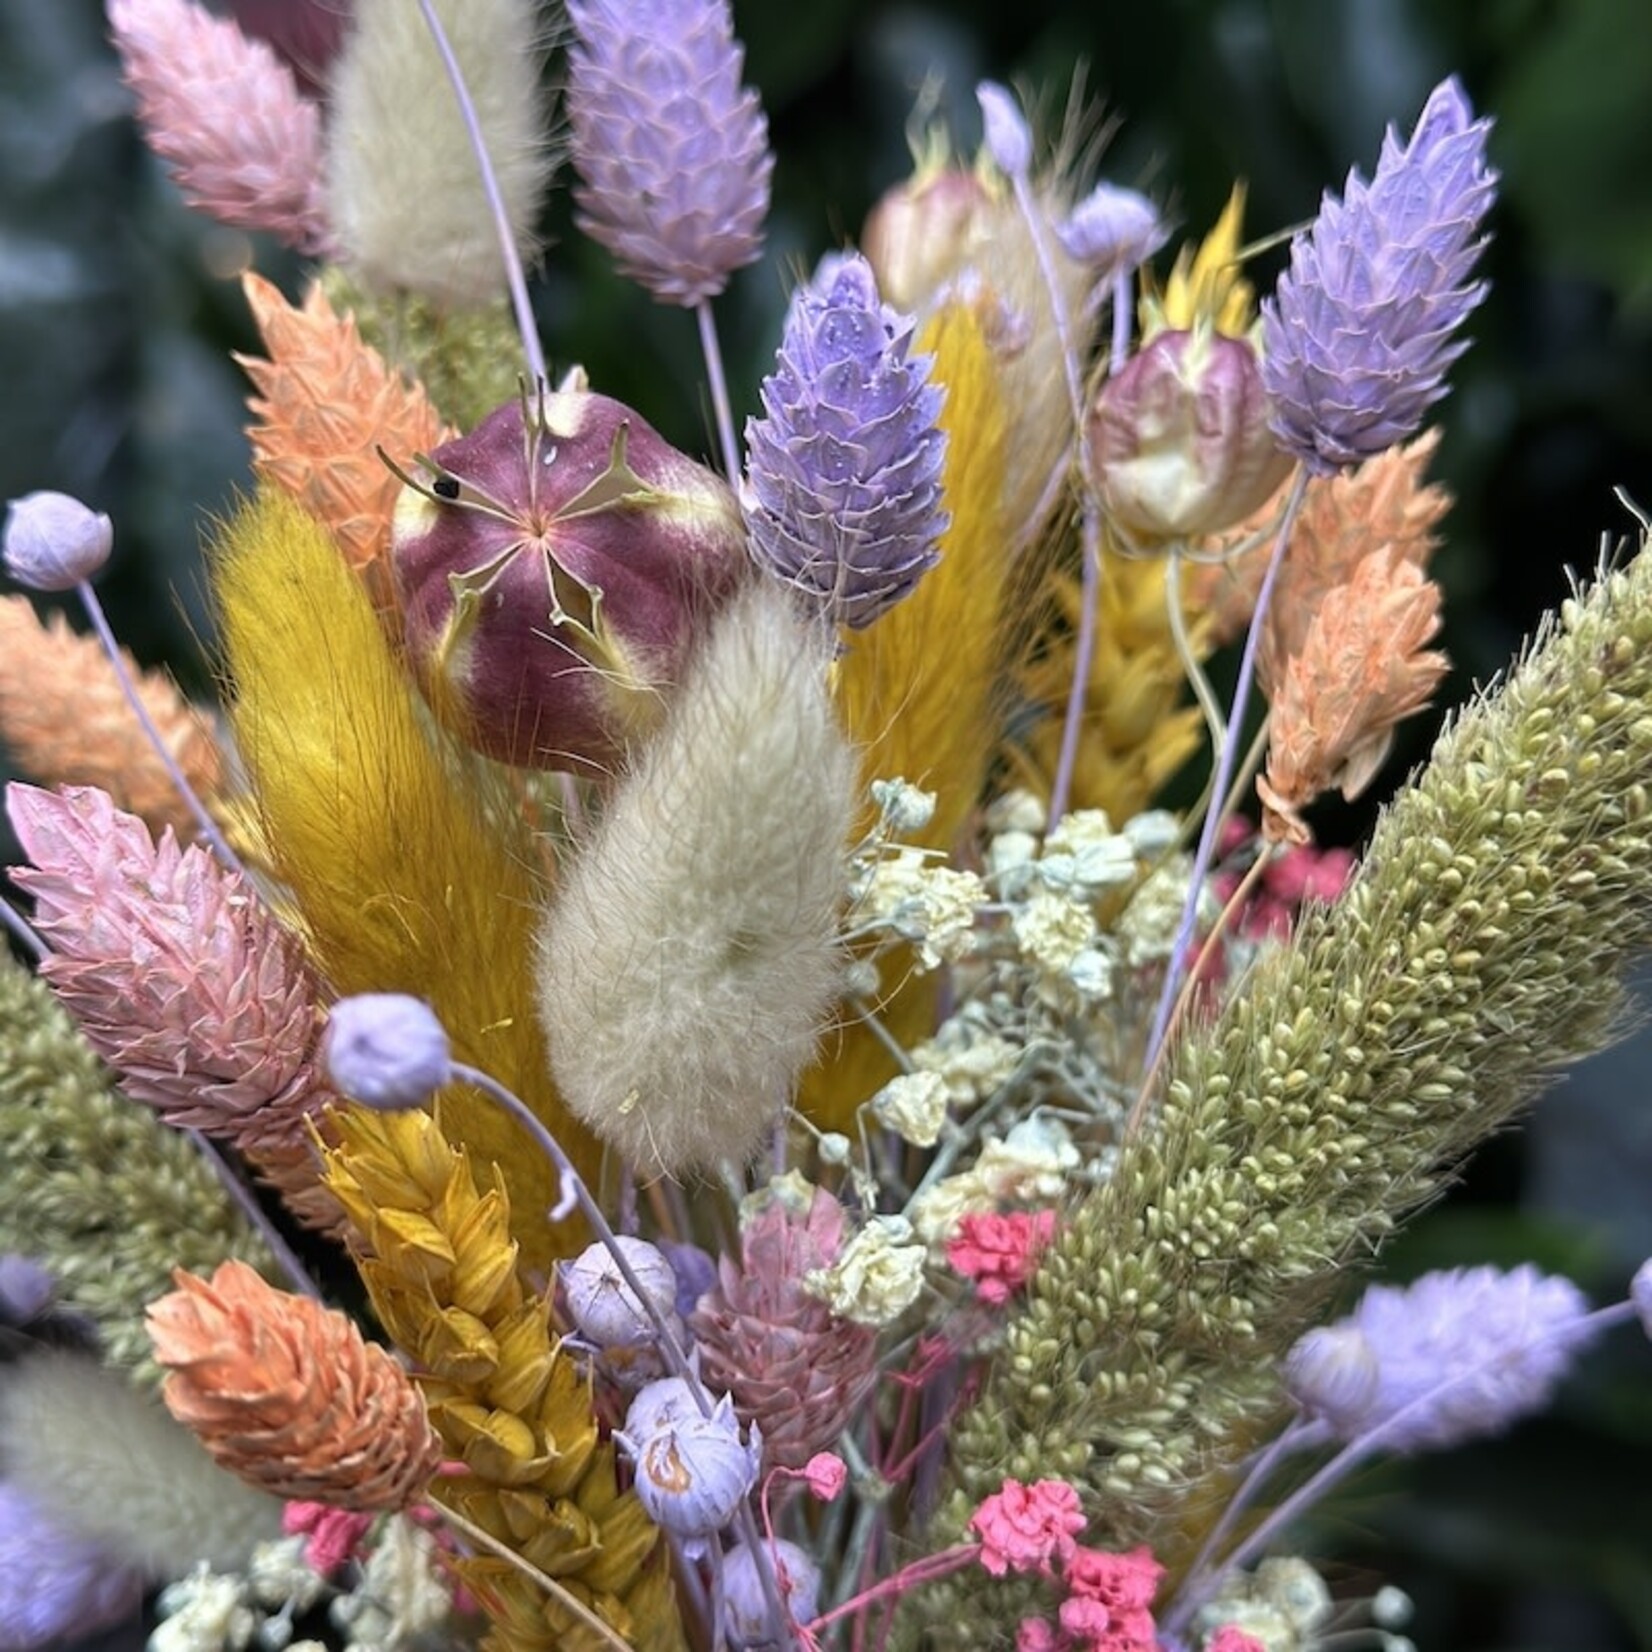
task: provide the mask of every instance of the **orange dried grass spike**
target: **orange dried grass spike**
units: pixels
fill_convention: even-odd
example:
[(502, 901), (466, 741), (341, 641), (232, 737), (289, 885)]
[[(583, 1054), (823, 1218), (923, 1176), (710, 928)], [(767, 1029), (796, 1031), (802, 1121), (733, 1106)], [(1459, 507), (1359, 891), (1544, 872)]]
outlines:
[[(0, 735), (21, 770), (42, 784), (94, 786), (108, 793), (119, 807), (142, 818), (155, 833), (169, 826), (184, 843), (194, 839), (198, 826), (124, 696), (112, 665), (95, 639), (76, 634), (59, 612), (42, 623), (26, 596), (0, 597)], [(165, 674), (142, 671), (126, 656), (144, 705), (185, 777), (210, 806), (225, 786), (226, 764), (207, 717), (188, 703)]]
[(337, 314), (319, 286), (312, 286), (300, 309), (289, 305), (272, 283), (250, 273), (242, 283), (270, 359), (238, 357), (258, 392), (248, 401), (255, 420), (249, 430), (257, 473), (290, 495), (329, 528), (350, 566), (363, 577), (381, 611), (393, 607), (386, 565), (393, 511), (401, 484), (379, 456), (379, 448), (403, 462), (454, 437), (421, 387), (404, 379), (361, 337), (353, 316)]
[(169, 1370), (162, 1395), (173, 1416), (194, 1432), (219, 1465), (275, 1495), (359, 1510), (400, 1510), (420, 1500), (443, 1458), (418, 1389), (388, 1353), (367, 1343), (349, 1318), (314, 1301), (276, 1290), (243, 1262), (226, 1261), (206, 1280), (180, 1270), (173, 1276), (178, 1289), (149, 1306), (148, 1323), (158, 1362)]

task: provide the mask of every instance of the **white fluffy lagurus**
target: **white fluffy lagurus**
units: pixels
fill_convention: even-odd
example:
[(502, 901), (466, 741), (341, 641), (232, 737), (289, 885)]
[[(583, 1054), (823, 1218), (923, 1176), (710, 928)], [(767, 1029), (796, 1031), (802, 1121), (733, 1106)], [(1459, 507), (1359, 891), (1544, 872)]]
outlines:
[(591, 839), (567, 871), (540, 927), (537, 994), (554, 1076), (567, 1106), (644, 1175), (677, 1175), (752, 1156), (786, 1104), (831, 1009), (842, 976), (837, 917), (856, 793), (855, 761), (834, 717), (825, 681), (834, 641), (825, 629), (800, 622), (783, 588), (755, 581), (718, 615), (692, 658), (663, 728), (636, 755)]
[[(504, 263), (474, 156), (441, 56), (415, 0), (356, 0), (350, 33), (332, 74), (326, 159), (328, 218), (346, 264), (372, 286), (405, 289), (446, 304), (477, 305), (504, 291)], [(534, 250), (534, 222), (554, 168), (541, 80), (542, 52), (522, 50), (522, 41), (536, 39), (538, 8), (529, 0), (433, 0), (470, 93), (517, 247), (527, 256)]]

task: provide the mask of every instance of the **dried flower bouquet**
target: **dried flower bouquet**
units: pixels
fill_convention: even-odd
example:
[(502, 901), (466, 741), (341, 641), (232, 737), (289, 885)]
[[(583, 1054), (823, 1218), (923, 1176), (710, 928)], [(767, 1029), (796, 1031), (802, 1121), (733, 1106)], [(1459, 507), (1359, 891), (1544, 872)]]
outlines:
[[(569, 0), (560, 36), (532, 0), (359, 0), (302, 65), (188, 0), (108, 0), (109, 25), (151, 144), (202, 212), (281, 237), (315, 261), (301, 302), (246, 277), (265, 355), (245, 362), (257, 487), (209, 549), (226, 689), (220, 715), (120, 653), (91, 586), (114, 540), (109, 518), (54, 492), (12, 502), (3, 551), (18, 585), (78, 596), (95, 639), (17, 594), (1, 599), (0, 736), (37, 783), (8, 790), (29, 911), (3, 910), (29, 962), (0, 969), (0, 1316), (0, 1649), (31, 1649), (118, 1620), (159, 1584), (158, 1652), (283, 1645), (321, 1625), (344, 1645), (566, 1648), (1012, 1647), (1022, 1652), (1285, 1652), (1348, 1630), (1400, 1648), (1395, 1592), (1343, 1603), (1292, 1546), (1292, 1520), (1359, 1463), (1496, 1433), (1541, 1405), (1594, 1338), (1652, 1310), (1652, 1265), (1607, 1309), (1533, 1267), (1465, 1269), (1345, 1300), (1371, 1252), (1556, 1070), (1612, 1036), (1624, 965), (1652, 940), (1652, 559), (1604, 567), (1392, 802), (1360, 860), (1313, 844), (1311, 804), (1362, 791), (1445, 671), (1429, 562), (1448, 508), (1425, 423), (1466, 340), (1496, 188), (1484, 120), (1452, 79), (1322, 206), (1259, 307), (1247, 278), (1240, 189), (1208, 235), (1179, 245), (1154, 202), (1044, 148), (1011, 91), (985, 82), (973, 160), (941, 133), (849, 247), (797, 285), (760, 405), (736, 433), (712, 302), (761, 253), (774, 157), (724, 0)], [(544, 71), (554, 51), (582, 228), (659, 301), (694, 313), (716, 422), (714, 465), (677, 451), (633, 410), (543, 359), (522, 267), (554, 169)], [(1153, 804), (1209, 737), (1209, 786), (1185, 818)], [(1222, 704), (1203, 665), (1243, 634), (1236, 692)], [(1243, 749), (1251, 698), (1265, 703), (1264, 739)]]

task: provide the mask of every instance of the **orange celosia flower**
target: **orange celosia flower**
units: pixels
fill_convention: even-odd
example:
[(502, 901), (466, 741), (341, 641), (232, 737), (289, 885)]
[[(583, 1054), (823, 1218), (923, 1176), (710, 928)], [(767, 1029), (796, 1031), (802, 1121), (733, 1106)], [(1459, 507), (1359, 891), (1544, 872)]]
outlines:
[(365, 1342), (350, 1318), (319, 1303), (274, 1289), (246, 1264), (227, 1260), (206, 1280), (179, 1270), (174, 1276), (178, 1289), (149, 1306), (147, 1319), (158, 1362), (169, 1370), (162, 1396), (174, 1417), (194, 1432), (219, 1465), (278, 1496), (361, 1510), (401, 1510), (421, 1499), (443, 1456), (416, 1386), (388, 1353)]
[(1298, 810), (1333, 785), (1351, 800), (1371, 782), (1389, 751), (1394, 725), (1426, 704), (1449, 666), (1444, 654), (1425, 648), (1438, 630), (1440, 592), (1417, 566), (1386, 547), (1358, 562), (1346, 582), (1327, 591), (1311, 616), (1291, 628), (1302, 633), (1299, 647), (1276, 670), (1270, 701), (1270, 742), (1267, 775), (1256, 783), (1264, 806), (1264, 835), (1272, 841), (1306, 842), (1310, 836)]
[(383, 560), (389, 545), (392, 513), (402, 484), (378, 456), (378, 448), (404, 459), (454, 437), (423, 390), (395, 372), (378, 352), (362, 341), (353, 317), (337, 315), (319, 286), (312, 286), (301, 308), (290, 307), (273, 284), (249, 273), (243, 287), (271, 359), (238, 358), (259, 392), (248, 402), (255, 421), (249, 431), (257, 473), (291, 496), (328, 527), (353, 569), (362, 574), (381, 610), (393, 605)]
[[(0, 735), (21, 769), (43, 785), (93, 785), (109, 793), (119, 807), (139, 816), (157, 833), (169, 825), (185, 843), (195, 838), (196, 823), (126, 700), (108, 658), (94, 639), (76, 634), (58, 612), (42, 623), (28, 598), (19, 595), (0, 598)], [(224, 785), (225, 765), (208, 718), (186, 701), (166, 675), (139, 671), (128, 657), (142, 701), (173, 756), (197, 793), (211, 804)]]

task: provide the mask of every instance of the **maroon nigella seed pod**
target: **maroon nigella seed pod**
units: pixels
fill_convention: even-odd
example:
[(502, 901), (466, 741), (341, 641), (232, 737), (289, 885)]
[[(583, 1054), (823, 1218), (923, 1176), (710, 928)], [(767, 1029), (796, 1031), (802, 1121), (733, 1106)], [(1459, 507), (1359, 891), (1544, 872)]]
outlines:
[(611, 399), (582, 389), (561, 389), (499, 408), (467, 435), (419, 459), (426, 475), (409, 477), (395, 514), (392, 562), (408, 653), (425, 696), (440, 720), (489, 756), (514, 765), (610, 773), (628, 743), (657, 723), (700, 620), (727, 597), (749, 566), (741, 514), (732, 491), (714, 474), (673, 448), (634, 411)]
[(1086, 435), (1102, 504), (1115, 523), (1131, 536), (1149, 540), (1179, 539), (1221, 532), (1262, 506), (1283, 480), (1291, 465), (1269, 427), (1270, 406), (1252, 344), (1202, 327), (1195, 331), (1160, 330), (1103, 388), (1089, 416)]

